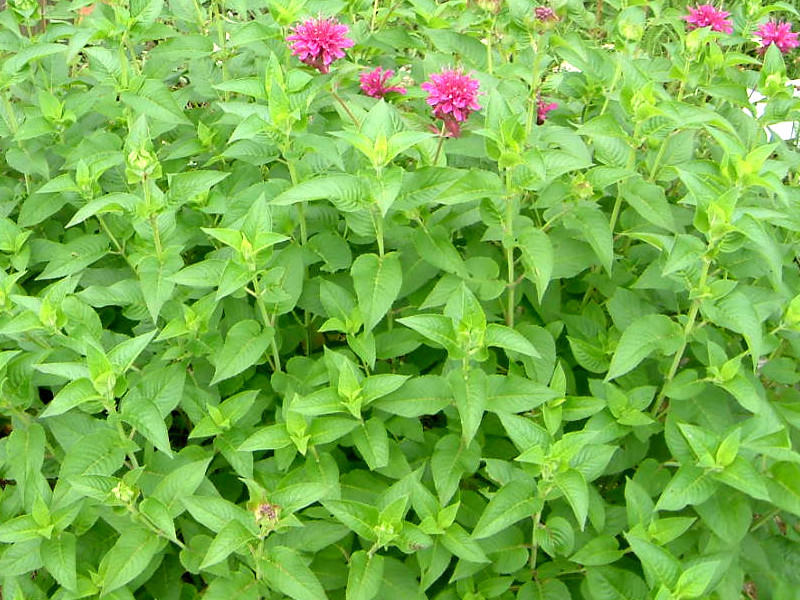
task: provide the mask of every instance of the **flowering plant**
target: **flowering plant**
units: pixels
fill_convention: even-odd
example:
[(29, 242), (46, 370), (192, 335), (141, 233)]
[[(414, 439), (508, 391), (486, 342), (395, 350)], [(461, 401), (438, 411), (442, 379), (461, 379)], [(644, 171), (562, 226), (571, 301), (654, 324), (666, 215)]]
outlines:
[(332, 62), (345, 56), (344, 49), (352, 47), (355, 42), (346, 36), (349, 30), (347, 26), (339, 23), (333, 19), (316, 18), (305, 21), (297, 25), (291, 34), (286, 38), (290, 43), (291, 53), (305, 63), (317, 69), (322, 73), (327, 73)]
[(427, 103), (432, 107), (434, 117), (442, 120), (444, 126), (450, 134), (456, 137), (460, 135), (460, 123), (466, 121), (472, 111), (481, 109), (477, 101), (479, 89), (479, 82), (458, 70), (451, 69), (431, 74), (430, 79), (421, 85), (422, 89), (428, 92)]
[(267, 2), (135, 0), (82, 7), (83, 1), (49, 3), (46, 21), (36, 0), (9, 0), (0, 24), (0, 597), (29, 600), (385, 600), (797, 600), (800, 557), (800, 61), (793, 3), (557, 0)]

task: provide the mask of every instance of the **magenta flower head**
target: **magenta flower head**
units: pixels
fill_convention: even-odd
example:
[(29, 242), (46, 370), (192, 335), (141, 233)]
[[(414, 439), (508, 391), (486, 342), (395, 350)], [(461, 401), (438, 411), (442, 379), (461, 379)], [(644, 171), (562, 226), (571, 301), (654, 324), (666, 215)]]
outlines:
[(791, 24), (787, 22), (780, 22), (768, 21), (760, 26), (755, 33), (761, 38), (760, 45), (757, 51), (760, 55), (765, 53), (770, 44), (774, 43), (782, 53), (786, 53), (800, 45), (800, 41), (798, 41), (799, 32), (792, 32)]
[(286, 39), (291, 45), (291, 54), (297, 56), (304, 63), (317, 69), (322, 73), (328, 73), (331, 62), (345, 56), (344, 49), (354, 46), (354, 42), (346, 36), (349, 30), (347, 26), (340, 24), (334, 19), (319, 19), (310, 19), (295, 26), (293, 32)]
[(390, 69), (384, 70), (380, 66), (370, 71), (362, 72), (360, 76), (360, 87), (363, 93), (370, 97), (379, 98), (383, 98), (387, 93), (394, 92), (401, 94), (406, 94), (407, 90), (403, 87), (399, 86), (386, 86), (389, 79), (394, 76), (394, 71)]
[(539, 125), (543, 124), (549, 112), (559, 107), (557, 103), (546, 103), (539, 95), (537, 98), (537, 124)]
[(534, 15), (537, 21), (544, 22), (553, 22), (558, 20), (558, 16), (556, 14), (551, 8), (543, 6), (539, 6), (534, 9)]
[(711, 30), (729, 34), (733, 33), (732, 23), (728, 18), (731, 13), (716, 9), (712, 4), (705, 4), (694, 7), (687, 7), (690, 14), (680, 17), (687, 22), (687, 29), (690, 30), (710, 26)]
[(429, 80), (422, 84), (421, 88), (428, 92), (427, 102), (433, 109), (434, 118), (442, 119), (449, 133), (454, 137), (458, 137), (460, 133), (460, 123), (466, 120), (472, 111), (482, 108), (477, 102), (479, 82), (457, 70), (446, 70), (431, 75)]

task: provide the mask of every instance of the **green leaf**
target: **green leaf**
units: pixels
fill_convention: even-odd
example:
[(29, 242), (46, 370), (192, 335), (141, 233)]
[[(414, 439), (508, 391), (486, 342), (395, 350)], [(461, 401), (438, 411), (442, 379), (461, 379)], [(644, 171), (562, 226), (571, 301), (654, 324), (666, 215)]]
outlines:
[(452, 273), (465, 280), (469, 275), (465, 263), (458, 251), (452, 243), (448, 230), (440, 225), (429, 229), (416, 229), (411, 239), (420, 258), (443, 271)]
[(770, 499), (764, 476), (756, 470), (754, 466), (742, 457), (737, 457), (732, 463), (719, 472), (715, 473), (715, 478), (723, 483), (748, 495), (753, 498), (760, 500), (769, 501)]
[(456, 556), (466, 561), (477, 563), (489, 563), (491, 562), (477, 541), (469, 537), (466, 531), (457, 523), (453, 523), (447, 530), (444, 536), (441, 537), (441, 541), (445, 548), (446, 548)]
[(648, 314), (638, 318), (625, 329), (616, 348), (605, 380), (608, 381), (621, 376), (633, 369), (666, 341), (674, 339), (679, 335), (676, 324), (666, 315)]
[(629, 571), (606, 566), (600, 568), (592, 567), (586, 568), (586, 582), (592, 600), (646, 600), (650, 597), (645, 582), (637, 575)]
[(718, 485), (711, 474), (698, 467), (689, 464), (685, 464), (679, 468), (662, 493), (656, 505), (656, 510), (678, 511), (690, 504), (700, 504), (706, 501), (717, 490)]
[(625, 554), (619, 548), (619, 544), (613, 536), (608, 535), (604, 535), (593, 538), (588, 542), (577, 552), (570, 557), (570, 560), (579, 564), (586, 566), (599, 566), (611, 564), (621, 558)]
[(102, 577), (102, 595), (106, 595), (120, 588), (132, 580), (144, 571), (159, 550), (167, 543), (155, 534), (146, 529), (134, 527), (129, 527), (122, 532), (113, 547), (106, 553), (101, 562), (98, 570)]
[(184, 509), (181, 499), (192, 495), (204, 480), (206, 471), (212, 459), (208, 458), (181, 465), (164, 477), (152, 492), (151, 496), (161, 501), (167, 508), (173, 518), (179, 515)]
[(76, 557), (77, 539), (75, 535), (63, 530), (59, 535), (43, 540), (40, 549), (42, 560), (46, 569), (60, 585), (71, 591), (77, 591), (77, 578)]
[(122, 404), (121, 417), (136, 429), (150, 442), (169, 457), (173, 456), (170, 445), (169, 436), (166, 425), (157, 406), (153, 402), (141, 395), (135, 395), (125, 399)]
[(555, 475), (554, 481), (556, 485), (562, 492), (572, 508), (581, 531), (584, 528), (589, 508), (589, 487), (580, 471), (573, 469), (566, 470)]
[(260, 565), (266, 581), (270, 587), (296, 600), (327, 600), (327, 596), (317, 577), (302, 558), (292, 549), (281, 546), (276, 546), (271, 549)]
[(211, 381), (212, 385), (236, 375), (257, 363), (269, 346), (274, 336), (274, 330), (270, 328), (263, 330), (256, 320), (244, 320), (238, 322), (230, 328), (226, 336), (225, 341), (216, 358), (214, 375)]
[(242, 523), (237, 520), (233, 520), (226, 524), (219, 532), (209, 546), (199, 567), (200, 570), (204, 570), (219, 563), (227, 558), (233, 553), (238, 551), (255, 537)]
[(245, 440), (239, 448), (239, 451), (276, 450), (290, 445), (292, 442), (285, 425), (281, 423), (267, 426), (260, 429)]
[(525, 336), (507, 326), (494, 323), (487, 324), (484, 341), (487, 346), (496, 346), (534, 358), (542, 358), (537, 350)]
[(772, 477), (766, 480), (772, 503), (784, 510), (800, 517), (800, 465), (786, 462), (778, 462), (770, 468)]
[(755, 366), (762, 353), (763, 338), (762, 325), (762, 320), (757, 313), (752, 300), (740, 292), (733, 292), (716, 303), (713, 307), (702, 305), (702, 311), (705, 316), (714, 323), (744, 336), (748, 346)]
[(358, 535), (372, 541), (377, 539), (375, 528), (379, 525), (380, 517), (378, 509), (372, 506), (359, 502), (347, 500), (323, 500), (322, 504), (329, 511), (341, 522)]
[(515, 523), (525, 518), (532, 517), (542, 504), (541, 499), (534, 497), (533, 487), (530, 483), (513, 480), (500, 488), (491, 499), (481, 515), (472, 533), (472, 538), (477, 540), (486, 538), (506, 529)]
[(533, 227), (526, 227), (521, 232), (517, 232), (517, 246), (521, 251), (522, 262), (524, 266), (524, 275), (535, 284), (539, 303), (541, 303), (552, 276), (555, 258), (552, 242), (544, 231)]
[(685, 598), (690, 599), (704, 597), (707, 593), (711, 591), (712, 582), (720, 577), (722, 569), (726, 566), (727, 561), (717, 559), (715, 560), (705, 560), (689, 567), (682, 572), (675, 587), (675, 594), (680, 598)]
[(634, 552), (641, 562), (649, 584), (654, 588), (658, 584), (665, 585), (671, 588), (677, 583), (681, 570), (680, 563), (666, 550), (650, 542), (633, 535), (626, 534), (626, 538)]
[[(418, 377), (414, 377), (405, 382), (398, 390), (384, 397), (374, 400), (371, 405), (389, 413), (408, 418), (417, 418), (424, 415), (432, 415), (438, 413), (446, 406), (452, 404), (452, 398), (447, 380), (439, 375), (426, 375)], [(369, 387), (365, 382), (364, 391)]]
[(628, 204), (642, 217), (651, 223), (668, 231), (677, 233), (676, 225), (672, 214), (670, 205), (666, 198), (664, 189), (660, 186), (645, 181), (640, 175), (624, 180), (619, 186), (619, 192)]
[(88, 402), (101, 399), (99, 395), (95, 389), (92, 381), (86, 378), (82, 378), (70, 382), (60, 390), (42, 413), (40, 417), (44, 418), (51, 417), (62, 414), (76, 407)]
[(487, 403), (487, 410), (498, 413), (521, 413), (533, 410), (545, 403), (560, 397), (558, 392), (542, 384), (534, 382), (527, 378), (513, 375), (490, 375)]
[(350, 174), (333, 174), (319, 177), (297, 184), (280, 194), (269, 202), (274, 205), (284, 206), (313, 200), (328, 199), (339, 210), (343, 212), (353, 212), (361, 210), (366, 204), (367, 191), (361, 178)]
[(438, 347), (442, 347), (446, 349), (451, 358), (458, 358), (464, 353), (458, 344), (455, 333), (452, 321), (443, 315), (433, 314), (421, 314), (397, 319), (397, 322), (406, 326), (422, 335), (426, 340), (430, 340)]
[(479, 428), (487, 403), (487, 376), (481, 369), (471, 369), (465, 372), (461, 369), (457, 369), (447, 374), (456, 407), (460, 416), (462, 428), (462, 438), (467, 443), (471, 442)]
[(372, 600), (379, 592), (383, 577), (384, 561), (382, 556), (374, 554), (369, 555), (362, 550), (351, 555), (348, 573), (346, 592), (346, 600)]
[(166, 506), (159, 500), (151, 497), (142, 499), (139, 505), (139, 509), (149, 520), (154, 525), (170, 539), (174, 541), (177, 539), (173, 520)]
[(403, 281), (401, 264), (397, 253), (390, 253), (382, 257), (372, 254), (365, 254), (360, 256), (352, 263), (351, 272), (360, 310), (364, 319), (364, 326), (367, 331), (372, 330), (390, 309), (399, 293)]
[(430, 460), (432, 474), (434, 479), (434, 484), (441, 504), (446, 505), (454, 495), (461, 479), (466, 474), (470, 474), (478, 468), (480, 457), (480, 448), (475, 441), (467, 444), (458, 436), (454, 434), (448, 434), (441, 438), (436, 444)]
[(610, 275), (613, 259), (613, 240), (609, 222), (607, 216), (595, 206), (583, 205), (575, 208), (564, 217), (564, 222), (567, 227), (578, 230), (582, 236), (590, 245), (599, 259), (601, 264)]
[(137, 266), (141, 290), (151, 317), (155, 324), (163, 306), (172, 295), (175, 285), (169, 278), (180, 268), (181, 264), (162, 264), (156, 257), (145, 257)]
[(390, 456), (389, 452), (389, 440), (383, 420), (373, 417), (366, 421), (361, 427), (357, 427), (351, 434), (355, 444), (370, 469), (374, 470), (382, 468), (388, 465)]
[(228, 523), (235, 520), (246, 526), (250, 523), (255, 524), (252, 514), (241, 507), (223, 498), (207, 496), (189, 496), (180, 498), (181, 502), (196, 521), (218, 534)]

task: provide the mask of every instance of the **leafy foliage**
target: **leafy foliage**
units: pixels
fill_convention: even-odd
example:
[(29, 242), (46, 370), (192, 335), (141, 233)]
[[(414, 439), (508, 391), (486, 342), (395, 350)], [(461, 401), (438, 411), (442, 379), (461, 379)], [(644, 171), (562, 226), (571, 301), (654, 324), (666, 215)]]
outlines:
[[(377, 598), (647, 600), (797, 598), (800, 551), (800, 371), (800, 156), (797, 133), (777, 135), (779, 126), (800, 121), (800, 102), (786, 78), (800, 75), (798, 52), (760, 51), (751, 33), (770, 16), (798, 19), (790, 4), (730, 3), (731, 33), (687, 26), (682, 4), (557, 1), (551, 14), (528, 0), (369, 2), (361, 0), (59, 2), (42, 9), (35, 0), (9, 0), (0, 17), (0, 480), (0, 587), (4, 598), (373, 600)], [(293, 57), (286, 38), (301, 19), (328, 14), (355, 43), (331, 63)], [(480, 83), (481, 94), (448, 129), (433, 113), (419, 84), (447, 68)], [(393, 70), (407, 94), (386, 89), (376, 99), (360, 92), (359, 75), (378, 66)]]

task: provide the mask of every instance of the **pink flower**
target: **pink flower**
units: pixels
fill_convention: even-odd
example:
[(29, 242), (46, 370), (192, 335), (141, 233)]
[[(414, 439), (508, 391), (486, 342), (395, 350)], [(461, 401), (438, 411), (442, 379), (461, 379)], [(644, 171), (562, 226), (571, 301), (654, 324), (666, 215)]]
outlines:
[(465, 121), (473, 110), (477, 110), (481, 108), (477, 101), (479, 82), (475, 79), (463, 74), (460, 70), (445, 70), (440, 73), (431, 74), (429, 81), (422, 84), (421, 88), (428, 92), (427, 102), (433, 109), (434, 117), (443, 120), (445, 126), (452, 136), (456, 137), (460, 135), (460, 127), (459, 123)]
[(761, 37), (761, 45), (757, 50), (759, 54), (765, 53), (770, 44), (774, 43), (782, 53), (787, 53), (792, 49), (800, 46), (800, 41), (798, 41), (799, 32), (792, 32), (790, 23), (786, 22), (780, 22), (768, 21), (760, 26), (756, 32), (756, 36)]
[(334, 19), (325, 19), (319, 18), (308, 20), (295, 26), (293, 32), (285, 39), (291, 43), (291, 54), (297, 56), (304, 63), (317, 69), (322, 73), (328, 73), (330, 64), (335, 60), (345, 56), (344, 49), (354, 46), (354, 41), (346, 37), (348, 26), (340, 24)]
[(539, 125), (543, 124), (546, 118), (548, 112), (559, 107), (557, 103), (547, 103), (538, 95), (537, 102), (537, 124)]
[(713, 5), (709, 4), (697, 5), (696, 8), (687, 7), (690, 14), (680, 17), (687, 22), (687, 29), (690, 30), (710, 26), (712, 30), (724, 33), (731, 34), (733, 31), (732, 22), (727, 18), (731, 13), (715, 9)]
[(559, 20), (555, 12), (551, 8), (543, 6), (539, 6), (534, 9), (534, 15), (536, 19), (541, 22), (551, 22)]
[(406, 89), (400, 86), (386, 86), (387, 81), (394, 75), (394, 71), (390, 69), (384, 70), (380, 66), (370, 71), (362, 72), (360, 76), (360, 87), (364, 94), (371, 97), (378, 98), (383, 98), (388, 92), (395, 92), (401, 94), (406, 94)]

